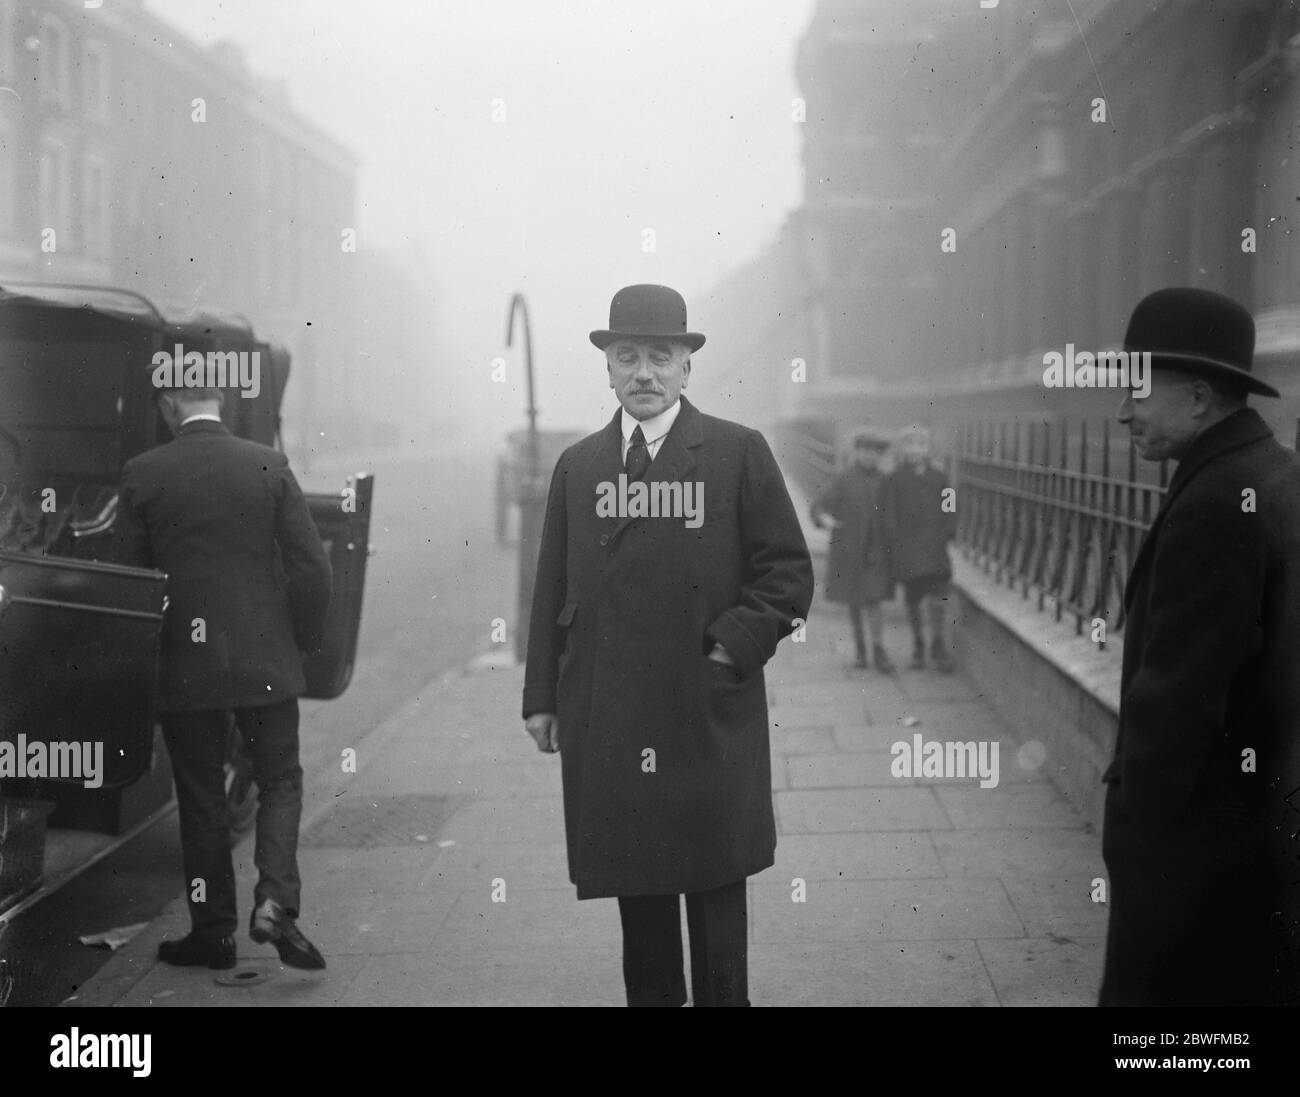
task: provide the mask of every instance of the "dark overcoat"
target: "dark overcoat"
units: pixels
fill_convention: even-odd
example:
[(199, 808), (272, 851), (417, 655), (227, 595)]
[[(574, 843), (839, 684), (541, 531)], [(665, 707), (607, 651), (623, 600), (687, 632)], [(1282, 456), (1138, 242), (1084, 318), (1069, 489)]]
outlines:
[[(773, 864), (775, 847), (764, 665), (811, 604), (813, 581), (810, 557), (781, 473), (763, 436), (755, 430), (701, 413), (683, 398), (679, 414), (650, 466), (646, 480), (703, 484), (703, 524), (690, 529), (680, 517), (598, 517), (598, 485), (617, 482), (622, 472), (620, 418), (566, 450), (557, 464), (550, 488), (533, 600), (522, 714), (557, 713), (570, 877), (580, 898), (697, 892), (736, 882)], [(716, 642), (724, 646), (736, 662), (735, 669), (706, 658)]]
[(840, 523), (830, 531), (826, 579), (826, 598), (839, 604), (860, 605), (887, 600), (892, 592), (888, 545), (885, 534), (882, 494), (885, 475), (878, 471), (869, 471), (856, 464), (839, 474), (813, 504), (811, 511), (814, 522), (824, 513), (832, 516)]
[[(306, 689), (301, 656), (321, 643), (331, 589), (331, 567), (308, 506), (282, 452), (235, 436), (220, 422), (198, 420), (182, 426), (176, 438), (128, 461), (122, 473), (115, 531), (115, 555), (119, 562), (166, 571), (168, 606), (161, 635), (159, 711), (192, 711), (266, 705), (300, 695)], [(202, 633), (196, 632), (195, 619), (203, 619)]]
[(886, 479), (882, 494), (883, 512), (893, 578), (898, 581), (927, 577), (950, 578), (952, 573), (947, 545), (955, 537), (957, 528), (955, 506), (944, 509), (944, 491), (949, 485), (944, 473), (929, 465), (919, 472), (903, 461)]
[(1284, 1001), (1299, 994), (1295, 930), (1300, 818), (1300, 778), (1300, 458), (1278, 444), (1254, 409), (1244, 409), (1215, 424), (1192, 443), (1171, 481), (1164, 501), (1138, 553), (1127, 588), (1118, 738), (1107, 780), (1103, 852), (1109, 875), (1110, 913), (1101, 1004), (1231, 1004)]

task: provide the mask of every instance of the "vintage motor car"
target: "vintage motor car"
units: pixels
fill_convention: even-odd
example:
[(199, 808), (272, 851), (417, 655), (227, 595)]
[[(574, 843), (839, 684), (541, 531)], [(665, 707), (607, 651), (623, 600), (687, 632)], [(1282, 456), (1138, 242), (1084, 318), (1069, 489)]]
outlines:
[[(221, 416), (238, 436), (278, 447), (281, 402), (289, 376), (289, 354), (263, 340), (238, 316), (209, 311), (163, 310), (140, 294), (106, 287), (0, 285), (0, 757), (12, 763), (0, 771), (0, 913), (38, 887), (44, 825), (116, 835), (171, 798), (170, 767), (154, 759), (161, 742), (155, 723), (158, 643), (167, 603), (167, 578), (160, 572), (120, 566), (109, 558), (120, 472), (127, 459), (171, 437), (154, 403), (153, 356), (181, 344), (187, 351), (259, 354), (260, 390), (251, 398), (228, 391)], [(325, 642), (305, 663), (309, 698), (334, 699), (348, 687), (355, 661), (367, 557), (373, 476), (358, 473), (341, 491), (305, 493), (333, 566), (334, 587)], [(103, 744), (102, 768), (93, 787), (75, 776), (51, 777), (53, 752), (75, 762), (70, 744)], [(232, 750), (227, 770), (232, 824), (242, 826), (251, 815), (253, 793), (241, 755)]]

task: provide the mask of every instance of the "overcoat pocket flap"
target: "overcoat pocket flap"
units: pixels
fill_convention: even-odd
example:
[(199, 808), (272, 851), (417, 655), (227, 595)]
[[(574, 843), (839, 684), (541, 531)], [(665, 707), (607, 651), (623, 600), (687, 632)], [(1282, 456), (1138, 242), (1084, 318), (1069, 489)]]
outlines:
[(571, 602), (565, 604), (556, 620), (556, 625), (560, 627), (569, 627), (572, 623), (574, 617), (579, 604), (575, 602)]

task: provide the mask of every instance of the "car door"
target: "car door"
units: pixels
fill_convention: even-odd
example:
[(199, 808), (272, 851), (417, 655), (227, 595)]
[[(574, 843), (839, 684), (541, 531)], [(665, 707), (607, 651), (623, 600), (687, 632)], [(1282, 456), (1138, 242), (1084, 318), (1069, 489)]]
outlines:
[(339, 696), (350, 682), (356, 655), (365, 579), (374, 479), (371, 474), (356, 474), (342, 491), (331, 493), (304, 492), (306, 499), (323, 541), (332, 567), (332, 593), (322, 648), (306, 659), (304, 667), (307, 684), (306, 697), (325, 700)]
[[(165, 575), (158, 571), (20, 552), (0, 551), (0, 743), (13, 744), (3, 776), (49, 779), (91, 787), (116, 788), (130, 784), (148, 769), (152, 758), (159, 643), (165, 605)], [(89, 775), (71, 776), (66, 766), (73, 758), (66, 745), (59, 751), (65, 767), (52, 777), (53, 744), (80, 744), (82, 761), (102, 758), (97, 777), (101, 785), (85, 785)], [(44, 774), (34, 775), (27, 764), (36, 743), (45, 744)], [(21, 745), (25, 773), (11, 770)]]

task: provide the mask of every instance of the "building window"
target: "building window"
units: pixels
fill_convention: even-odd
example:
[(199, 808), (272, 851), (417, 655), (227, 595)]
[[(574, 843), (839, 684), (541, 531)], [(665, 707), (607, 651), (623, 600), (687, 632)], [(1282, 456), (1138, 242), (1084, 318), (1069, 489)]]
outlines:
[(38, 58), (38, 86), (41, 99), (65, 106), (70, 105), (70, 36), (65, 26), (52, 16), (44, 15), (40, 22)]
[(84, 46), (81, 70), (83, 105), (86, 118), (106, 123), (110, 117), (109, 53), (101, 42), (89, 42)]
[(84, 249), (89, 258), (107, 259), (111, 253), (111, 237), (109, 187), (109, 173), (107, 163), (98, 157), (88, 157), (85, 164), (82, 200)]
[(42, 138), (39, 166), (38, 191), (39, 231), (43, 233), (47, 229), (54, 229), (56, 246), (59, 251), (70, 250), (72, 237), (70, 218), (71, 198), (68, 149), (59, 141), (52, 138)]

